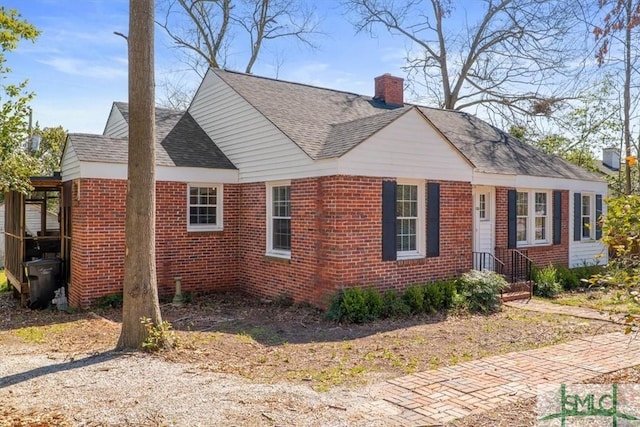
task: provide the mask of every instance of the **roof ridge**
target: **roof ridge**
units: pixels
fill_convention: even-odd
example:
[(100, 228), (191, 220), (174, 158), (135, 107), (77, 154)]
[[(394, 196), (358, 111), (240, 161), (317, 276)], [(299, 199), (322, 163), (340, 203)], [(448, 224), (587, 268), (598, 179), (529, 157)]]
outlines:
[[(158, 106), (156, 104), (155, 109), (156, 111), (159, 110), (176, 113), (183, 113), (187, 112), (187, 109), (181, 110), (169, 108)], [(128, 111), (129, 103), (125, 101), (113, 101), (113, 104), (119, 107), (122, 106), (127, 108)]]
[(410, 105), (406, 105), (403, 107), (383, 110), (378, 113), (366, 116), (355, 118), (351, 120), (343, 121), (333, 123), (329, 123), (331, 127), (350, 124), (355, 123), (359, 121), (363, 121), (375, 119), (380, 117), (384, 115), (397, 114), (401, 115), (411, 109), (416, 107)]
[(220, 68), (212, 68), (212, 71), (217, 73), (221, 71), (227, 73), (248, 77), (259, 79), (267, 80), (279, 83), (291, 84), (292, 85), (306, 87), (314, 89), (324, 90), (329, 92), (345, 94), (368, 98), (374, 98), (371, 96), (365, 95), (353, 92), (342, 90), (335, 89), (304, 83), (297, 82), (270, 77), (251, 74), (246, 73), (237, 71), (224, 69)]

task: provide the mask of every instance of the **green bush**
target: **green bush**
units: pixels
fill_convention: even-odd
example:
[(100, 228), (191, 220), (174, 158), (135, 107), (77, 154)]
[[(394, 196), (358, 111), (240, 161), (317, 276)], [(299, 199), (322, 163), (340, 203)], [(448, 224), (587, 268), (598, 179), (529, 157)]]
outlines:
[(448, 310), (453, 307), (454, 298), (456, 294), (456, 286), (457, 280), (442, 280), (444, 281), (439, 281), (434, 284), (438, 286), (442, 289), (443, 297), (442, 309)]
[(346, 321), (352, 323), (363, 323), (375, 320), (381, 316), (383, 307), (383, 303), (382, 298), (378, 292), (373, 289), (365, 289), (354, 287), (356, 288), (348, 288), (337, 294), (326, 314), (329, 319), (340, 321)]
[(569, 291), (577, 288), (581, 286), (580, 279), (574, 270), (570, 269), (566, 266), (558, 265), (556, 268), (556, 279), (559, 283), (561, 287), (565, 290)]
[(12, 289), (11, 288), (8, 283), (4, 269), (0, 269), (0, 292), (7, 292)]
[(535, 284), (534, 289), (534, 294), (541, 297), (548, 298), (553, 298), (563, 289), (557, 279), (557, 269), (552, 265), (551, 265), (535, 271), (533, 279)]
[(424, 297), (423, 308), (425, 312), (431, 312), (433, 313), (441, 311), (444, 309), (444, 302), (445, 298), (444, 289), (439, 282), (436, 282), (431, 284), (424, 287)]
[(424, 291), (422, 286), (414, 285), (406, 289), (403, 295), (403, 299), (406, 304), (409, 308), (412, 314), (416, 314), (422, 312), (424, 308)]
[(102, 297), (98, 298), (94, 301), (92, 305), (100, 309), (118, 308), (122, 308), (123, 298), (123, 293), (112, 293), (114, 294), (109, 294)]
[(379, 292), (372, 288), (364, 289), (365, 305), (368, 310), (367, 317), (367, 321), (375, 320), (381, 317), (383, 310), (383, 299)]
[(411, 311), (409, 307), (398, 293), (396, 290), (392, 289), (385, 292), (383, 296), (383, 300), (382, 317), (385, 318), (405, 316), (409, 315)]
[(584, 264), (584, 265), (572, 269), (578, 279), (579, 283), (578, 287), (589, 287), (589, 281), (592, 277), (600, 274), (604, 269), (604, 267), (600, 265), (588, 265)]
[(499, 293), (505, 289), (508, 285), (504, 277), (494, 272), (473, 270), (464, 274), (459, 281), (460, 292), (466, 301), (466, 305), (471, 312), (477, 312), (488, 313), (496, 311), (500, 305), (500, 298)]

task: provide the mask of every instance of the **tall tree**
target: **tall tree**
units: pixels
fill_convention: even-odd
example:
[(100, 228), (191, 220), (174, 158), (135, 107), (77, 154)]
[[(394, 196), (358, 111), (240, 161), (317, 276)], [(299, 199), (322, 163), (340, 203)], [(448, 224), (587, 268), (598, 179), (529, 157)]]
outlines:
[(557, 86), (552, 90), (554, 79), (559, 73), (569, 73), (570, 42), (567, 38), (572, 26), (569, 12), (572, 1), (554, 0), (484, 0), (473, 2), (454, 2), (450, 0), (409, 0), (400, 2), (392, 0), (344, 0), (355, 18), (354, 24), (357, 31), (374, 33), (380, 27), (408, 41), (411, 47), (407, 55), (405, 70), (418, 95), (423, 95), (426, 100), (442, 108), (459, 110), (481, 108), (490, 113), (533, 114), (545, 115), (551, 113), (554, 103), (565, 96)]
[(620, 106), (616, 99), (617, 95), (613, 76), (608, 75), (591, 90), (564, 108), (554, 114), (554, 126), (547, 130), (541, 130), (529, 124), (522, 124), (511, 127), (510, 133), (520, 139), (535, 145), (545, 152), (558, 155), (573, 163), (588, 169), (595, 169), (596, 165), (595, 161), (604, 147), (619, 147), (622, 124), (620, 117)]
[[(29, 134), (28, 119), (29, 111), (28, 104), (35, 94), (26, 91), (27, 80), (14, 84), (2, 85), (0, 92), (0, 192), (14, 190), (26, 192), (30, 189), (29, 178), (37, 169), (38, 162), (25, 151), (22, 146), (30, 136)], [(4, 80), (11, 71), (6, 65), (5, 54), (16, 49), (21, 40), (35, 41), (39, 33), (34, 26), (22, 18), (18, 11), (0, 6), (0, 79)]]
[[(209, 67), (218, 68), (226, 66), (228, 56), (232, 51), (239, 52), (246, 56), (245, 72), (250, 74), (264, 46), (269, 41), (286, 38), (295, 39), (308, 47), (314, 47), (312, 36), (317, 33), (318, 22), (316, 21), (314, 9), (305, 7), (305, 2), (298, 0), (163, 0), (164, 20), (158, 22), (172, 40), (175, 46), (184, 50), (187, 56), (189, 66), (201, 75)], [(239, 39), (245, 44), (245, 50), (238, 44), (231, 47), (232, 41)]]
[(34, 130), (34, 134), (39, 135), (41, 139), (39, 147), (34, 156), (39, 160), (40, 164), (39, 174), (44, 175), (52, 175), (55, 171), (59, 171), (60, 163), (62, 152), (66, 138), (67, 132), (62, 126), (52, 127), (46, 127), (41, 129), (37, 124)]
[(632, 173), (631, 169), (632, 153), (631, 114), (632, 107), (631, 92), (633, 75), (637, 74), (636, 63), (638, 58), (636, 54), (637, 48), (633, 35), (633, 31), (640, 23), (640, 0), (598, 0), (598, 4), (601, 10), (608, 11), (604, 17), (602, 26), (596, 25), (593, 31), (596, 39), (600, 43), (597, 55), (598, 64), (602, 65), (609, 58), (614, 42), (621, 43), (624, 53), (622, 62), (624, 66), (623, 101), (624, 147), (626, 163), (625, 172), (625, 194), (632, 194)]
[(158, 300), (155, 247), (155, 110), (154, 87), (154, 0), (130, 0), (129, 34), (128, 38), (129, 84), (129, 118), (128, 175), (126, 205), (124, 285), (122, 330), (117, 345), (117, 349), (140, 348), (148, 335), (148, 330), (142, 322), (143, 318), (150, 319), (153, 325), (161, 326), (162, 320)]

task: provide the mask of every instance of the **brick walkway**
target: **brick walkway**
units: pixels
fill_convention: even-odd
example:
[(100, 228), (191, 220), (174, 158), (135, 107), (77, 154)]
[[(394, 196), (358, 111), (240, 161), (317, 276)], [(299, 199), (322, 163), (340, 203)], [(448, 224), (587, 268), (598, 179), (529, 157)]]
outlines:
[[(397, 378), (378, 385), (373, 391), (375, 401), (371, 402), (373, 412), (383, 412), (390, 422), (405, 426), (437, 426), (473, 413), (484, 412), (515, 401), (536, 396), (537, 385), (546, 384), (577, 383), (603, 374), (634, 366), (640, 365), (640, 341), (622, 333), (613, 333), (580, 339), (554, 346), (490, 357), (436, 370), (422, 372)], [(537, 311), (554, 312), (553, 304), (536, 301)], [(583, 316), (599, 315), (596, 311), (580, 311)], [(534, 310), (534, 305), (527, 305), (528, 309)]]

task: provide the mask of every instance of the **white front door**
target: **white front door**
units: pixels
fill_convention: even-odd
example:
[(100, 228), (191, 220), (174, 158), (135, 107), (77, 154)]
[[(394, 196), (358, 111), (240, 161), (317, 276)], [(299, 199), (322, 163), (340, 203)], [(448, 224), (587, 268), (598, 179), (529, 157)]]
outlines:
[(474, 205), (474, 269), (486, 269), (493, 270), (493, 257), (489, 255), (494, 255), (495, 240), (495, 191), (493, 187), (474, 187), (473, 191)]

